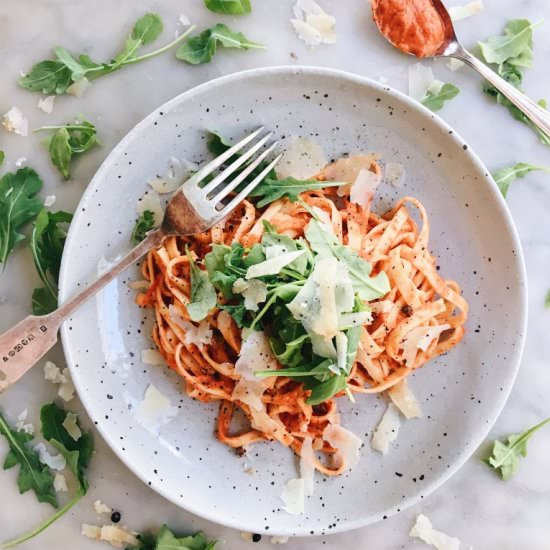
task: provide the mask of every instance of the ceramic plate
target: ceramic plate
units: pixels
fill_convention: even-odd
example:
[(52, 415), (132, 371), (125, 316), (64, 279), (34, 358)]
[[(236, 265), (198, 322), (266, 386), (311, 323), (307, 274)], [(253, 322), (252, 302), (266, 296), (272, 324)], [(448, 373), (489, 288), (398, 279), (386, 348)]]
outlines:
[[(456, 133), (429, 111), (398, 92), (362, 77), (327, 69), (284, 67), (249, 71), (220, 78), (186, 92), (159, 108), (134, 128), (110, 154), (90, 184), (78, 207), (66, 245), (60, 280), (62, 301), (97, 276), (99, 260), (111, 261), (128, 249), (135, 216), (135, 206), (152, 176), (165, 173), (171, 156), (201, 163), (205, 158), (205, 128), (236, 138), (262, 124), (271, 129), (284, 144), (293, 134), (312, 138), (323, 146), (329, 159), (359, 151), (376, 151), (384, 161), (400, 162), (407, 170), (403, 187), (381, 186), (375, 210), (385, 211), (400, 195), (418, 196), (428, 210), (432, 230), (431, 243), (444, 277), (460, 282), (471, 309), (465, 341), (448, 354), (428, 364), (411, 377), (411, 385), (422, 406), (424, 418), (405, 422), (391, 451), (384, 457), (370, 448), (369, 439), (384, 410), (383, 399), (358, 395), (356, 404), (339, 400), (343, 425), (364, 438), (361, 461), (351, 473), (334, 479), (317, 476), (314, 495), (306, 499), (306, 512), (299, 517), (283, 512), (279, 496), (286, 481), (297, 475), (297, 461), (292, 452), (276, 443), (254, 444), (243, 459), (213, 437), (218, 405), (195, 402), (184, 394), (181, 380), (167, 369), (141, 364), (141, 350), (152, 347), (150, 336), (151, 319), (134, 305), (134, 293), (126, 284), (138, 278), (137, 268), (128, 271), (65, 323), (61, 332), (66, 355), (79, 395), (103, 437), (130, 469), (153, 489), (176, 504), (210, 520), (247, 531), (284, 535), (303, 535), (342, 531), (375, 522), (416, 502), (435, 489), (463, 464), (485, 437), (508, 396), (518, 368), (523, 343), (526, 314), (525, 272), (519, 242), (505, 203), (481, 162)], [(174, 412), (161, 427), (140, 421), (139, 404), (151, 382), (170, 399)]]

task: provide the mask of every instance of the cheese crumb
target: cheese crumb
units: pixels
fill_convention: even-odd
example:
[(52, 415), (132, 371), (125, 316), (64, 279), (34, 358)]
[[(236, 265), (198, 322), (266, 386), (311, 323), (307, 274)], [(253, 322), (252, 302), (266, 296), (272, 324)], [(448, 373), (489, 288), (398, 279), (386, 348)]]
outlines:
[(313, 140), (292, 135), (277, 167), (277, 174), (279, 178), (284, 178), (290, 176), (300, 179), (304, 179), (311, 178), (324, 167), (325, 167), (328, 161), (322, 146)]
[(432, 525), (429, 519), (422, 514), (417, 516), (416, 522), (409, 534), (412, 537), (419, 538), (423, 541), (439, 550), (459, 550), (460, 544), (460, 540), (433, 529)]
[(111, 514), (113, 509), (101, 502), (101, 500), (96, 500), (93, 505), (94, 507), (95, 512), (99, 515), (106, 514)]
[(23, 432), (30, 435), (33, 435), (35, 431), (34, 425), (31, 423), (26, 423), (27, 418), (28, 414), (28, 409), (24, 409), (17, 418), (16, 429), (19, 432)]
[(54, 484), (54, 490), (57, 492), (66, 492), (68, 491), (67, 482), (65, 476), (61, 473), (57, 472), (55, 476), (53, 486)]
[(472, 16), (484, 10), (484, 6), (482, 0), (475, 0), (462, 6), (450, 6), (448, 9), (449, 14), (453, 23)]
[(2, 124), (7, 131), (13, 133), (23, 136), (28, 136), (28, 119), (24, 117), (22, 111), (18, 107), (14, 106), (10, 110), (3, 115)]
[(278, 536), (274, 536), (270, 538), (270, 543), (275, 545), (276, 544), (285, 544), (289, 541), (289, 537)]
[(450, 58), (446, 65), (451, 71), (456, 71), (464, 67), (465, 63), (462, 61), (458, 59), (454, 58)]
[(76, 413), (68, 412), (65, 419), (62, 424), (62, 425), (66, 430), (70, 436), (74, 441), (78, 441), (82, 437), (82, 432), (77, 422), (77, 417)]
[(75, 392), (75, 388), (70, 375), (69, 371), (66, 367), (62, 372), (62, 375), (65, 380), (60, 386), (58, 392), (58, 396), (62, 398), (66, 402), (71, 401), (74, 397)]
[(171, 420), (177, 413), (177, 407), (172, 406), (169, 398), (164, 395), (151, 383), (147, 389), (143, 400), (139, 405), (137, 409), (137, 417), (146, 428), (151, 429), (157, 429)]
[(397, 438), (400, 425), (399, 411), (393, 403), (389, 403), (383, 416), (376, 428), (375, 428), (371, 443), (371, 447), (385, 455), (388, 452), (391, 441), (392, 442)]
[(45, 197), (44, 204), (45, 207), (50, 207), (54, 205), (56, 201), (57, 200), (56, 195), (49, 195)]
[(141, 359), (144, 364), (154, 366), (167, 364), (165, 360), (158, 350), (154, 349), (144, 349), (141, 353)]
[(48, 114), (51, 114), (53, 110), (54, 106), (55, 96), (51, 95), (44, 98), (40, 98), (38, 102), (38, 108), (44, 112)]
[(129, 545), (132, 546), (139, 546), (140, 544), (139, 540), (132, 534), (120, 527), (112, 525), (96, 526), (82, 523), (81, 530), (82, 535), (93, 540), (101, 540), (107, 542), (116, 548), (123, 548)]
[(244, 531), (240, 533), (241, 538), (245, 541), (250, 543), (253, 542), (253, 534), (249, 532), (244, 532)]
[(20, 168), (24, 166), (27, 162), (28, 159), (25, 157), (19, 157), (15, 162), (15, 166), (18, 168)]
[(304, 479), (300, 478), (295, 479), (290, 479), (285, 485), (280, 497), (284, 503), (283, 509), (289, 513), (296, 515), (303, 514), (305, 506), (305, 486)]
[(47, 466), (53, 470), (59, 471), (63, 470), (66, 466), (66, 460), (63, 455), (59, 454), (55, 455), (50, 454), (46, 448), (45, 443), (40, 443), (35, 445), (33, 449), (37, 452), (39, 457), (39, 461)]

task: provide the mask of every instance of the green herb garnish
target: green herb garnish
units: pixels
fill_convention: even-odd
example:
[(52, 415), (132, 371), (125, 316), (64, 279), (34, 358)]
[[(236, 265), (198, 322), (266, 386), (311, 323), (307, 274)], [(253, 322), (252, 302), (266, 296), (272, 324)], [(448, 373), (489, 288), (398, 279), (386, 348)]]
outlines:
[(537, 166), (525, 163), (516, 163), (518, 164), (500, 169), (492, 173), (492, 177), (500, 190), (503, 196), (506, 197), (511, 183), (516, 179), (525, 177), (529, 172), (540, 170), (550, 172), (550, 167)]
[(58, 504), (57, 497), (53, 485), (54, 477), (48, 467), (40, 462), (38, 453), (29, 447), (28, 443), (33, 439), (32, 435), (23, 432), (19, 432), (11, 428), (0, 412), (0, 432), (6, 439), (10, 449), (5, 459), (3, 466), (5, 471), (19, 464), (19, 472), (17, 480), (19, 491), (22, 494), (29, 490), (33, 490), (39, 502), (46, 502), (57, 508)]
[(199, 268), (196, 264), (189, 250), (187, 250), (187, 255), (190, 267), (191, 294), (190, 301), (186, 306), (187, 311), (190, 317), (194, 321), (200, 321), (205, 318), (208, 314), (216, 305), (217, 298), (215, 289), (208, 276), (208, 272)]
[(34, 289), (32, 296), (32, 310), (35, 315), (43, 315), (57, 309), (57, 284), (64, 244), (67, 234), (65, 225), (70, 223), (72, 219), (72, 214), (62, 211), (52, 213), (43, 208), (38, 216), (31, 236), (30, 247), (36, 269), (44, 287)]
[(460, 90), (454, 85), (446, 82), (436, 94), (428, 90), (427, 94), (421, 101), (422, 104), (433, 111), (437, 111), (441, 109), (446, 101), (450, 100), (458, 95)]
[(250, 0), (204, 0), (206, 7), (211, 11), (217, 13), (234, 15), (247, 14), (251, 12), (251, 7)]
[(546, 424), (550, 422), (550, 417), (522, 433), (508, 436), (506, 443), (496, 440), (493, 445), (491, 456), (484, 461), (492, 468), (497, 471), (503, 480), (508, 480), (515, 474), (519, 466), (519, 458), (527, 456), (527, 443), (532, 435)]
[(265, 49), (265, 46), (258, 44), (247, 39), (242, 33), (233, 31), (225, 25), (218, 23), (213, 28), (207, 29), (199, 34), (186, 40), (178, 49), (175, 56), (180, 60), (194, 65), (207, 63), (211, 61), (217, 50), (218, 46), (229, 48), (248, 50), (253, 48), (258, 49)]
[(81, 154), (87, 151), (99, 143), (96, 127), (90, 122), (85, 120), (76, 120), (72, 123), (61, 126), (45, 126), (34, 130), (35, 132), (42, 131), (47, 131), (54, 132), (49, 142), (49, 151), (52, 162), (59, 170), (66, 180), (70, 178), (71, 161), (73, 156)]
[(155, 222), (154, 213), (149, 210), (145, 210), (139, 217), (136, 221), (132, 234), (131, 239), (133, 243), (137, 244), (146, 238), (147, 233), (155, 227)]
[(218, 541), (208, 541), (204, 533), (200, 532), (194, 535), (180, 537), (175, 535), (165, 524), (160, 530), (156, 537), (150, 533), (142, 534), (137, 537), (140, 541), (140, 546), (132, 548), (127, 548), (127, 550), (214, 550)]
[(4, 151), (0, 150), (0, 166), (2, 165), (5, 159), (5, 155)]
[(83, 431), (76, 442), (63, 425), (67, 417), (68, 413), (54, 403), (43, 406), (41, 410), (41, 429), (43, 437), (65, 457), (67, 465), (75, 477), (78, 483), (78, 489), (76, 495), (53, 515), (36, 528), (27, 534), (0, 545), (0, 549), (6, 549), (14, 547), (40, 534), (56, 521), (81, 500), (88, 490), (88, 482), (86, 476), (86, 470), (89, 464), (93, 450), (93, 441), (90, 433)]
[[(521, 86), (523, 78), (522, 68), (533, 66), (533, 41), (532, 32), (536, 25), (525, 19), (515, 19), (508, 22), (505, 27), (503, 35), (491, 37), (484, 43), (480, 43), (481, 56), (486, 63), (496, 65), (496, 69), (499, 75), (521, 91)], [(485, 93), (494, 98), (497, 103), (506, 107), (514, 118), (530, 127), (536, 134), (542, 144), (550, 146), (550, 137), (539, 128), (519, 109), (493, 86), (489, 84), (485, 84), (483, 89)], [(546, 108), (546, 100), (539, 100), (539, 106)]]
[(42, 201), (36, 196), (42, 186), (42, 181), (34, 170), (26, 167), (18, 170), (14, 173), (6, 173), (0, 180), (0, 262), (5, 266), (8, 257), (16, 243), (24, 239), (24, 235), (20, 233), (20, 229), (27, 223), (35, 219), (42, 207)]
[(57, 59), (43, 61), (35, 64), (27, 75), (19, 79), (18, 84), (26, 89), (47, 94), (64, 94), (71, 85), (85, 78), (92, 80), (113, 72), (124, 66), (142, 61), (163, 53), (184, 40), (193, 29), (193, 26), (173, 41), (161, 48), (146, 54), (138, 55), (139, 49), (157, 39), (163, 29), (162, 21), (159, 15), (152, 13), (147, 13), (135, 23), (126, 41), (124, 49), (110, 61), (105, 63), (98, 63), (94, 61), (86, 54), (82, 54), (76, 58), (65, 49), (60, 47), (53, 49)]
[(547, 295), (546, 293), (544, 304), (545, 308), (550, 309), (550, 290), (548, 290)]

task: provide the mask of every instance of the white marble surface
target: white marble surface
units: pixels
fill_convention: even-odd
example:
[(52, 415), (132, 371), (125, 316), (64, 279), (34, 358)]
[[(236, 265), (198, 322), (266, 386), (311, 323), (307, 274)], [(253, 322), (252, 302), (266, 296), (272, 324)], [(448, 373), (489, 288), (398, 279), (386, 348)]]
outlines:
[[(327, 11), (337, 16), (338, 44), (310, 50), (295, 38), (289, 23), (291, 0), (253, 0), (254, 13), (244, 18), (218, 16), (207, 11), (200, 0), (146, 0), (138, 3), (131, 0), (0, 0), (0, 113), (17, 104), (30, 119), (30, 127), (62, 122), (82, 112), (100, 129), (103, 146), (84, 156), (75, 166), (73, 181), (63, 183), (51, 167), (39, 137), (19, 137), (0, 131), (0, 149), (6, 152), (5, 170), (13, 170), (17, 158), (26, 157), (45, 179), (44, 194), (56, 194), (58, 207), (73, 211), (87, 182), (113, 146), (143, 117), (166, 100), (200, 82), (238, 70), (265, 65), (310, 64), (340, 68), (376, 78), (384, 75), (392, 86), (406, 90), (406, 65), (413, 61), (387, 47), (374, 30), (365, 0), (320, 0)], [(285, 547), (292, 550), (311, 550), (322, 547), (373, 550), (424, 547), (407, 536), (416, 514), (425, 512), (438, 528), (462, 539), (464, 548), (545, 550), (550, 548), (550, 479), (548, 465), (550, 434), (542, 432), (529, 443), (529, 455), (514, 480), (502, 483), (479, 461), (483, 448), (443, 487), (420, 504), (378, 524), (356, 531), (329, 537), (291, 540)], [(123, 70), (96, 83), (83, 99), (58, 97), (53, 114), (47, 115), (37, 109), (38, 96), (16, 87), (17, 76), (37, 61), (48, 57), (53, 46), (62, 45), (75, 52), (82, 50), (99, 59), (108, 58), (120, 45), (129, 26), (141, 13), (150, 10), (160, 12), (166, 24), (162, 40), (172, 40), (180, 13), (185, 12), (201, 29), (221, 20), (268, 46), (268, 51), (222, 52), (210, 65), (191, 67), (178, 63), (171, 54)], [(550, 386), (547, 341), (550, 330), (550, 310), (543, 309), (544, 295), (550, 287), (550, 218), (546, 213), (550, 194), (550, 176), (538, 172), (515, 184), (507, 198), (524, 247), (529, 283), (529, 329), (522, 367), (510, 399), (492, 433), (494, 437), (522, 430), (550, 414), (547, 396)], [(249, 547), (236, 532), (203, 520), (171, 505), (145, 487), (116, 458), (97, 435), (89, 495), (65, 517), (38, 538), (20, 547), (27, 550), (77, 548), (87, 550), (97, 546), (79, 535), (81, 522), (99, 522), (91, 505), (98, 497), (123, 512), (123, 523), (136, 530), (158, 527), (163, 521), (182, 531), (205, 530), (210, 537), (220, 538), (220, 548), (237, 549)], [(441, 111), (441, 116), (458, 130), (491, 169), (519, 161), (550, 165), (550, 150), (537, 143), (533, 134), (481, 94), (479, 77), (466, 69), (451, 74), (443, 62), (434, 62), (435, 77), (458, 84), (462, 93)], [(30, 312), (30, 293), (37, 281), (28, 249), (19, 248), (0, 277), (0, 331)], [(537, 22), (550, 14), (547, 0), (485, 0), (486, 11), (457, 25), (466, 46), (500, 31), (506, 19), (525, 16)], [(15, 470), (0, 473), (0, 541), (29, 529), (52, 512), (47, 505), (38, 505), (33, 494), (17, 495)], [(38, 368), (0, 399), (0, 407), (12, 419), (27, 406), (35, 423), (40, 404), (53, 397), (54, 389), (45, 382)], [(535, 68), (526, 72), (525, 88), (535, 99), (550, 95), (550, 78), (547, 65), (550, 54), (549, 22), (535, 32)], [(49, 356), (62, 365), (62, 351), (58, 347)], [(265, 536), (262, 542), (250, 547), (271, 548)], [(0, 440), (0, 457), (5, 454), (5, 442)]]

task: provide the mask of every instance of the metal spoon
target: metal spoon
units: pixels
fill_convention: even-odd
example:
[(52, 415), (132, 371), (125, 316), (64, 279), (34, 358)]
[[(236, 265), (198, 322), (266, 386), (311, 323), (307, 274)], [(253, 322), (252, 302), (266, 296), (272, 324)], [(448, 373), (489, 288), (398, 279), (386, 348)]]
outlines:
[[(442, 23), (444, 31), (444, 39), (439, 47), (432, 57), (450, 57), (458, 59), (473, 68), (495, 87), (519, 109), (539, 128), (546, 134), (550, 136), (550, 113), (520, 91), (497, 74), (463, 47), (457, 37), (448, 11), (440, 0), (430, 0)], [(375, 15), (374, 20), (380, 31), (391, 44), (402, 51), (411, 55), (415, 54), (394, 43), (381, 27), (381, 22)], [(373, 11), (377, 3), (373, 2)]]

